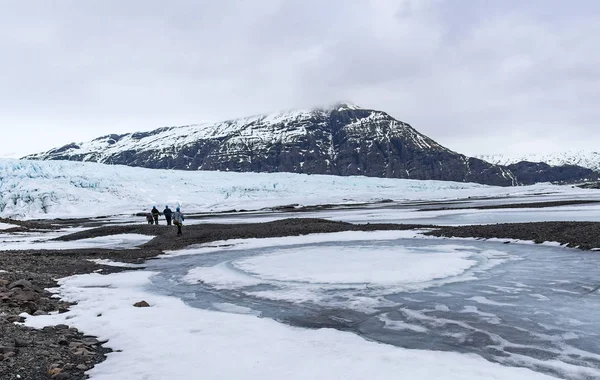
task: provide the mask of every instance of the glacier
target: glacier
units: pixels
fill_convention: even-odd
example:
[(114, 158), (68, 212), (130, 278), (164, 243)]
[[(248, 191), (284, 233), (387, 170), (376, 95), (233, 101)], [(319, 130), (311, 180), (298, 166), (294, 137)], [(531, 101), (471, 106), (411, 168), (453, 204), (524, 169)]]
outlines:
[(283, 173), (243, 173), (208, 171), (196, 172), (137, 168), (125, 166), (80, 162), (0, 159), (0, 217), (16, 219), (90, 217), (113, 215), (130, 215), (156, 206), (160, 208), (165, 205), (180, 206), (188, 212), (213, 212), (240, 209), (250, 210), (294, 204), (298, 205), (339, 204), (390, 201), (417, 201), (465, 199), (471, 197), (499, 197), (531, 195), (541, 193), (572, 193), (585, 194), (585, 190), (547, 184), (508, 188), (469, 183), (377, 178), (356, 176), (342, 177), (338, 176)]

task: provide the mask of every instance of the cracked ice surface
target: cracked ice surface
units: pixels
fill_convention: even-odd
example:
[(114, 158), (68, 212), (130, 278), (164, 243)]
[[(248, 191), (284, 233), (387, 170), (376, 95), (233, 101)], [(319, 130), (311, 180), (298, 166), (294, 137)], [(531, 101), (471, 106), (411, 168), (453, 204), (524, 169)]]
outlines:
[(373, 340), (404, 348), (475, 353), (493, 362), (516, 367), (523, 367), (569, 380), (600, 379), (600, 323), (597, 318), (600, 302), (600, 293), (592, 292), (600, 274), (600, 256), (561, 247), (504, 244), (500, 242), (460, 241), (421, 238), (415, 239), (412, 232), (375, 232), (371, 233), (345, 233), (269, 239), (254, 239), (215, 243), (174, 254), (149, 265), (157, 274), (151, 278), (153, 291), (179, 297), (191, 306), (209, 310), (223, 310), (224, 303), (229, 313), (255, 314), (299, 327), (330, 327), (359, 334)]

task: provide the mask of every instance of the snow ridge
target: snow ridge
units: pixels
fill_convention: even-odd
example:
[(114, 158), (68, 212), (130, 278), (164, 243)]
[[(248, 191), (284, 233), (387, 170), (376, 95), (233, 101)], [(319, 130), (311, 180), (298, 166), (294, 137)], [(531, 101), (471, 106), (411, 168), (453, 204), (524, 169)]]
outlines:
[(600, 173), (600, 152), (592, 151), (582, 151), (568, 151), (549, 153), (533, 153), (518, 155), (489, 154), (485, 155), (477, 155), (476, 157), (488, 162), (499, 165), (509, 165), (523, 161), (536, 162), (541, 162), (553, 166), (574, 165), (590, 169)]

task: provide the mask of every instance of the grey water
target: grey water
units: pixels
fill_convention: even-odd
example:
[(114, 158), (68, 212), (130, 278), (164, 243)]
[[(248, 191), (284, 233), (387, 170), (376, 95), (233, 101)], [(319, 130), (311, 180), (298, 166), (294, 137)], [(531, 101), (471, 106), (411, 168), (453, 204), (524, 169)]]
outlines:
[[(241, 250), (231, 249), (210, 253), (151, 260), (147, 268), (158, 273), (152, 277), (151, 290), (158, 293), (178, 297), (191, 306), (211, 310), (221, 310), (220, 305), (229, 304), (248, 309), (264, 318), (270, 318), (290, 325), (308, 328), (333, 328), (358, 334), (367, 339), (406, 348), (472, 353), (503, 365), (525, 367), (563, 379), (588, 380), (600, 378), (600, 292), (596, 288), (600, 283), (600, 253), (556, 247), (477, 241), (463, 241), (432, 239), (398, 239), (382, 241), (337, 242)], [(361, 287), (324, 287), (318, 290), (323, 297), (316, 301), (292, 302), (257, 297), (254, 292), (264, 290), (276, 291), (291, 285), (298, 289), (305, 287), (313, 292), (320, 284), (274, 282), (258, 285), (221, 289), (206, 283), (187, 283), (183, 278), (192, 268), (226, 265), (232, 270), (239, 270), (230, 264), (243, 258), (303, 247), (316, 250), (335, 247), (341, 250), (358, 245), (372, 247), (373, 252), (385, 248), (404, 246), (416, 251), (425, 251), (434, 246), (461, 246), (470, 251), (483, 252), (490, 251), (501, 252), (510, 258), (491, 266), (485, 256), (477, 256), (477, 265), (450, 281), (431, 281), (417, 289), (407, 290)], [(362, 300), (367, 301), (368, 307), (361, 307)]]

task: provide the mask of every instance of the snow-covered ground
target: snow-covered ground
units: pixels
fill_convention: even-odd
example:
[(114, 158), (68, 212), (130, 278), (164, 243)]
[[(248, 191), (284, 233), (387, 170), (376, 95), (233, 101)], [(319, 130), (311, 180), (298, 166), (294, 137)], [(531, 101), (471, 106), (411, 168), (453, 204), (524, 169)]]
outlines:
[(18, 227), (20, 226), (8, 223), (0, 223), (0, 230), (5, 230)]
[(10, 235), (8, 236), (0, 234), (0, 243), (2, 243), (1, 250), (7, 251), (18, 250), (52, 250), (85, 249), (98, 248), (105, 249), (132, 249), (147, 242), (153, 238), (153, 236), (137, 234), (120, 234), (83, 239), (72, 241), (49, 241), (52, 239), (64, 235), (76, 232), (76, 229), (67, 229), (60, 233), (39, 235), (30, 233), (17, 235)]
[(523, 196), (544, 193), (567, 194), (586, 196), (595, 192), (564, 186), (541, 185), (508, 188), (492, 187), (478, 184), (360, 177), (347, 177), (282, 173), (240, 173), (193, 171), (188, 172), (137, 168), (89, 163), (61, 161), (36, 161), (0, 159), (0, 217), (34, 218), (82, 217), (131, 214), (150, 209), (154, 204), (160, 209), (166, 205), (174, 206), (181, 205), (186, 212), (220, 211), (234, 209), (254, 209), (293, 204), (309, 205), (366, 202), (375, 202), (387, 199), (398, 201), (465, 199), (469, 197), (490, 197)]

